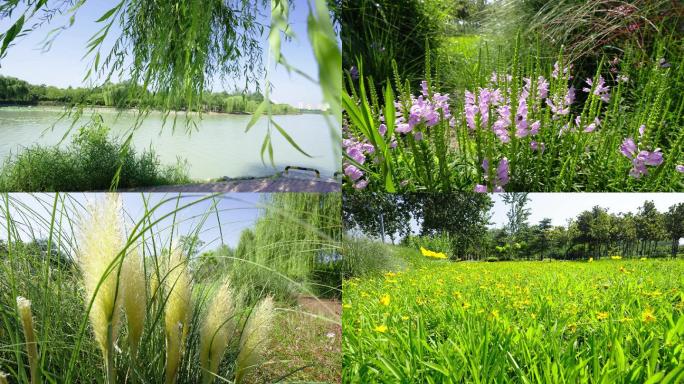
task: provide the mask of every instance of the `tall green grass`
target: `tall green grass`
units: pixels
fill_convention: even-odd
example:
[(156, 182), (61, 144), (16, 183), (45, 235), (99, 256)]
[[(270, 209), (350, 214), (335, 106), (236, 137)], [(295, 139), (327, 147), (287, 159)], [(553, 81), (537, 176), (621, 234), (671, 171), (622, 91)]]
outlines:
[[(140, 195), (143, 211), (138, 218), (124, 208), (111, 207), (105, 216), (93, 216), (95, 221), (87, 221), (98, 210), (82, 205), (81, 200), (69, 194), (39, 195), (5, 195), (0, 197), (0, 226), (6, 240), (0, 242), (0, 370), (8, 374), (12, 382), (29, 383), (33, 378), (26, 355), (26, 342), (16, 307), (16, 298), (21, 295), (31, 301), (38, 354), (38, 377), (41, 382), (123, 382), (160, 382), (195, 383), (203, 376), (205, 382), (233, 381), (247, 383), (262, 363), (260, 351), (274, 341), (267, 338), (272, 311), (292, 311), (280, 301), (273, 303), (268, 298), (279, 293), (243, 280), (226, 294), (225, 278), (201, 282), (196, 274), (198, 260), (188, 257), (187, 247), (180, 246), (181, 236), (217, 229), (207, 224), (207, 220), (222, 213), (218, 205), (221, 200), (240, 197), (215, 195), (185, 196)], [(100, 318), (95, 308), (109, 308), (99, 298), (107, 290), (123, 300), (123, 310), (105, 321), (109, 334), (110, 349), (95, 341)], [(306, 284), (289, 279), (292, 294), (312, 294)], [(274, 276), (287, 277), (277, 264), (258, 264)], [(121, 238), (104, 217), (114, 217), (114, 213), (121, 218)], [(307, 244), (310, 248), (332, 246), (336, 239), (328, 238), (328, 246), (322, 238), (319, 244)], [(181, 213), (197, 208), (201, 203), (209, 207), (203, 208), (180, 220)], [(248, 260), (233, 258), (233, 264), (247, 263), (258, 266)], [(272, 201), (265, 199), (260, 203), (267, 211)], [(293, 234), (298, 229), (294, 219), (289, 226)], [(134, 282), (136, 270), (143, 281)], [(234, 325), (224, 329), (223, 322), (229, 322)], [(101, 198), (94, 195), (86, 195), (89, 200)], [(233, 305), (225, 306), (226, 300), (232, 300)], [(283, 379), (293, 372), (282, 372)], [(83, 284), (87, 275), (91, 282)], [(209, 355), (212, 362), (204, 364)]]
[(343, 373), (347, 383), (419, 382), (434, 383), (632, 383), (678, 383), (684, 380), (684, 356), (681, 349), (684, 336), (684, 284), (681, 279), (684, 266), (681, 260), (607, 260), (593, 263), (562, 262), (456, 263), (437, 261), (424, 262), (422, 267), (377, 276), (349, 279), (344, 282), (343, 345)]

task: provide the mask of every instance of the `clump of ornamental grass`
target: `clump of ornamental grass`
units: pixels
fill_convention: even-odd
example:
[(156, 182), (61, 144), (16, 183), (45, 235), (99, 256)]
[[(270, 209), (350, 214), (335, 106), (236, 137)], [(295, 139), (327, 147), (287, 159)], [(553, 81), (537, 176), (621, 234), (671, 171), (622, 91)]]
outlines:
[(239, 301), (234, 292), (228, 279), (226, 279), (210, 302), (200, 329), (200, 361), (203, 372), (203, 383), (211, 383), (213, 380), (213, 375), (217, 373), (220, 363), (225, 352), (231, 343), (231, 336), (235, 335), (236, 325), (236, 311)]
[[(39, 382), (38, 364), (38, 354), (31, 308), (31, 302), (25, 298), (20, 296), (16, 298), (19, 317), (23, 327), (31, 375), (31, 383), (34, 384)], [(4, 374), (0, 374), (0, 383), (6, 382)]]
[(109, 383), (116, 383), (116, 373), (114, 365), (114, 342), (120, 326), (120, 317), (122, 301), (122, 292), (120, 288), (118, 278), (120, 262), (118, 255), (123, 248), (123, 233), (119, 213), (121, 209), (121, 201), (109, 193), (104, 200), (90, 205), (89, 210), (89, 216), (83, 219), (80, 226), (80, 238), (78, 254), (79, 263), (83, 276), (87, 300), (86, 305), (90, 305), (89, 316), (94, 335), (104, 359), (106, 374)]
[(136, 248), (123, 260), (122, 271), (123, 305), (125, 310), (128, 328), (128, 337), (131, 357), (135, 360), (143, 330), (146, 310), (146, 285), (145, 276), (140, 256)]
[(176, 247), (170, 254), (168, 265), (168, 270), (164, 279), (164, 288), (167, 295), (168, 295), (164, 310), (164, 314), (166, 341), (166, 383), (175, 383), (179, 364), (182, 356), (191, 318), (192, 298), (192, 280), (188, 271), (188, 263), (180, 248)]
[(246, 374), (261, 363), (266, 346), (270, 336), (274, 314), (274, 306), (272, 297), (266, 297), (257, 304), (250, 315), (246, 323), (241, 336), (238, 355), (236, 363), (236, 367), (235, 384), (242, 383)]

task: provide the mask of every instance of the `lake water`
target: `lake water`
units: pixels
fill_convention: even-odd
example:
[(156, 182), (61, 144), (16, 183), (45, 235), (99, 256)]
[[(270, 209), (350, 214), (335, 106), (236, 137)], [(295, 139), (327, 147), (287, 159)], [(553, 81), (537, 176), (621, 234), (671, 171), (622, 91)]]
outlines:
[[(267, 130), (267, 119), (263, 118), (247, 133), (243, 132), (252, 116), (243, 115), (205, 114), (200, 121), (196, 117), (198, 129), (187, 133), (184, 114), (179, 114), (174, 132), (170, 120), (162, 128), (162, 114), (153, 111), (145, 120), (142, 125), (134, 134), (133, 145), (139, 151), (150, 147), (154, 149), (163, 164), (175, 165), (178, 157), (188, 160), (191, 178), (199, 180), (222, 177), (268, 176), (282, 170), (289, 165), (319, 169), (323, 176), (331, 176), (341, 165), (338, 143), (334, 142), (324, 116), (313, 114), (275, 116), (275, 121), (286, 130), (298, 145), (313, 158), (308, 158), (297, 151), (273, 128), (272, 138), (276, 168), (271, 167), (266, 156), (266, 165), (262, 164), (260, 154), (261, 146)], [(71, 120), (59, 121), (52, 131), (50, 128), (62, 113), (63, 108), (35, 107), (1, 107), (0, 112), (0, 161), (9, 155), (34, 144), (53, 145), (58, 143), (71, 124)], [(120, 112), (106, 109), (98, 109), (114, 136), (122, 136), (133, 124), (136, 114), (131, 111)], [(77, 126), (88, 121), (82, 118)], [(62, 145), (66, 145), (71, 140), (66, 140)]]

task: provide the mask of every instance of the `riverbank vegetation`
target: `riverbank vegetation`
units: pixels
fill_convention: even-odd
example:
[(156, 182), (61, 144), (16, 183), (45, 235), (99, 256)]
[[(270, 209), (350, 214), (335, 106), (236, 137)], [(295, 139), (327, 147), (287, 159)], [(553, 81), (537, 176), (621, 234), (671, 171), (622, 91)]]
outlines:
[[(95, 107), (114, 107), (120, 109), (138, 109), (149, 108), (157, 110), (169, 109), (175, 111), (186, 110), (184, 105), (180, 101), (168, 103), (164, 95), (152, 95), (144, 91), (141, 87), (131, 83), (123, 83), (115, 84), (109, 83), (91, 88), (59, 88), (54, 86), (34, 85), (22, 80), (10, 77), (0, 76), (0, 104), (33, 105), (47, 105)], [(256, 92), (246, 93), (236, 92), (232, 93), (224, 92), (208, 92), (203, 94), (201, 102), (188, 111), (195, 112), (207, 112), (237, 114), (253, 114), (264, 100), (263, 94)], [(294, 114), (300, 113), (299, 109), (289, 105), (272, 103), (271, 106), (273, 115)]]
[[(230, 212), (221, 208), (221, 200), (235, 198), (218, 195), (168, 197), (157, 195), (140, 195), (135, 207), (126, 205), (131, 197), (87, 195), (87, 201), (70, 194), (4, 195), (0, 210), (4, 238), (0, 242), (0, 346), (0, 371), (16, 383), (89, 381), (107, 383), (127, 382), (208, 383), (228, 381), (238, 383), (287, 380), (341, 382), (341, 337), (339, 301), (320, 299), (308, 281), (318, 267), (331, 268), (335, 261), (316, 258), (338, 249), (338, 240), (327, 236), (337, 231), (333, 215), (324, 219), (301, 209), (301, 204), (321, 206), (321, 213), (339, 205), (339, 194), (276, 194), (262, 197), (263, 212), (252, 227), (256, 239), (268, 238), (288, 244), (310, 263), (303, 263), (283, 246), (271, 254), (270, 261), (254, 256), (258, 250), (239, 243), (237, 249), (247, 248), (247, 259), (222, 251), (223, 231), (212, 239), (200, 234), (212, 229), (208, 223), (215, 217), (219, 228), (230, 229), (235, 223)], [(242, 262), (262, 271), (236, 279), (231, 270)], [(261, 285), (249, 277), (270, 275), (270, 281), (283, 280), (284, 284)], [(287, 238), (286, 231), (274, 225), (285, 225), (290, 233), (306, 233), (307, 238)], [(288, 260), (302, 269), (297, 277), (289, 273), (286, 265)], [(224, 263), (220, 272), (210, 267), (211, 259)], [(203, 257), (215, 246), (212, 258)], [(261, 241), (262, 246), (276, 245)]]
[(112, 138), (109, 129), (103, 122), (101, 116), (95, 114), (90, 123), (80, 127), (67, 145), (45, 146), (36, 145), (22, 149), (5, 159), (0, 168), (0, 191), (11, 192), (76, 191), (104, 191), (119, 188), (136, 188), (191, 183), (186, 163), (180, 158), (175, 166), (166, 166), (161, 164), (157, 154), (150, 148), (138, 154), (132, 147), (124, 146), (120, 138)]
[[(342, 24), (346, 71), (343, 104), (345, 110), (344, 137), (346, 188), (380, 191), (678, 191), (684, 188), (684, 117), (684, 73), (681, 4), (669, 1), (615, 3), (610, 1), (497, 1), (493, 2), (442, 0), (394, 2), (350, 1)], [(344, 36), (344, 20), (357, 27)]]

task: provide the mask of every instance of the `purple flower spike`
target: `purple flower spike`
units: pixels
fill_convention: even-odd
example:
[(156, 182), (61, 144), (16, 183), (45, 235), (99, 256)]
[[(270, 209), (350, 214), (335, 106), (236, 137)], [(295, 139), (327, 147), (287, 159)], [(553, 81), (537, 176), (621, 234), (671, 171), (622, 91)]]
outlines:
[(487, 193), (487, 186), (481, 184), (477, 184), (474, 189), (474, 192), (479, 193)]
[(646, 126), (645, 125), (641, 125), (639, 128), (639, 135), (641, 138), (644, 134), (646, 129)]
[(620, 152), (626, 157), (630, 159), (633, 159), (636, 155), (638, 150), (636, 145), (633, 139), (632, 138), (629, 138), (625, 139), (620, 147)]
[(358, 190), (361, 190), (367, 187), (369, 181), (364, 179), (357, 182), (353, 185), (354, 188)]
[(684, 173), (684, 165), (677, 165), (675, 168), (677, 172), (682, 173)]
[(350, 69), (350, 74), (353, 80), (358, 80), (359, 76), (359, 72), (356, 66), (352, 66)]
[(380, 134), (380, 135), (384, 136), (386, 134), (387, 130), (387, 126), (383, 123), (381, 125), (380, 123), (378, 130)]
[(509, 164), (507, 158), (503, 157), (505, 158), (501, 159), (497, 167), (497, 177), (496, 184), (500, 186), (505, 186), (509, 181)]
[(344, 170), (345, 175), (347, 175), (352, 181), (356, 181), (362, 177), (363, 177), (363, 172), (353, 165), (347, 165), (345, 169)]

